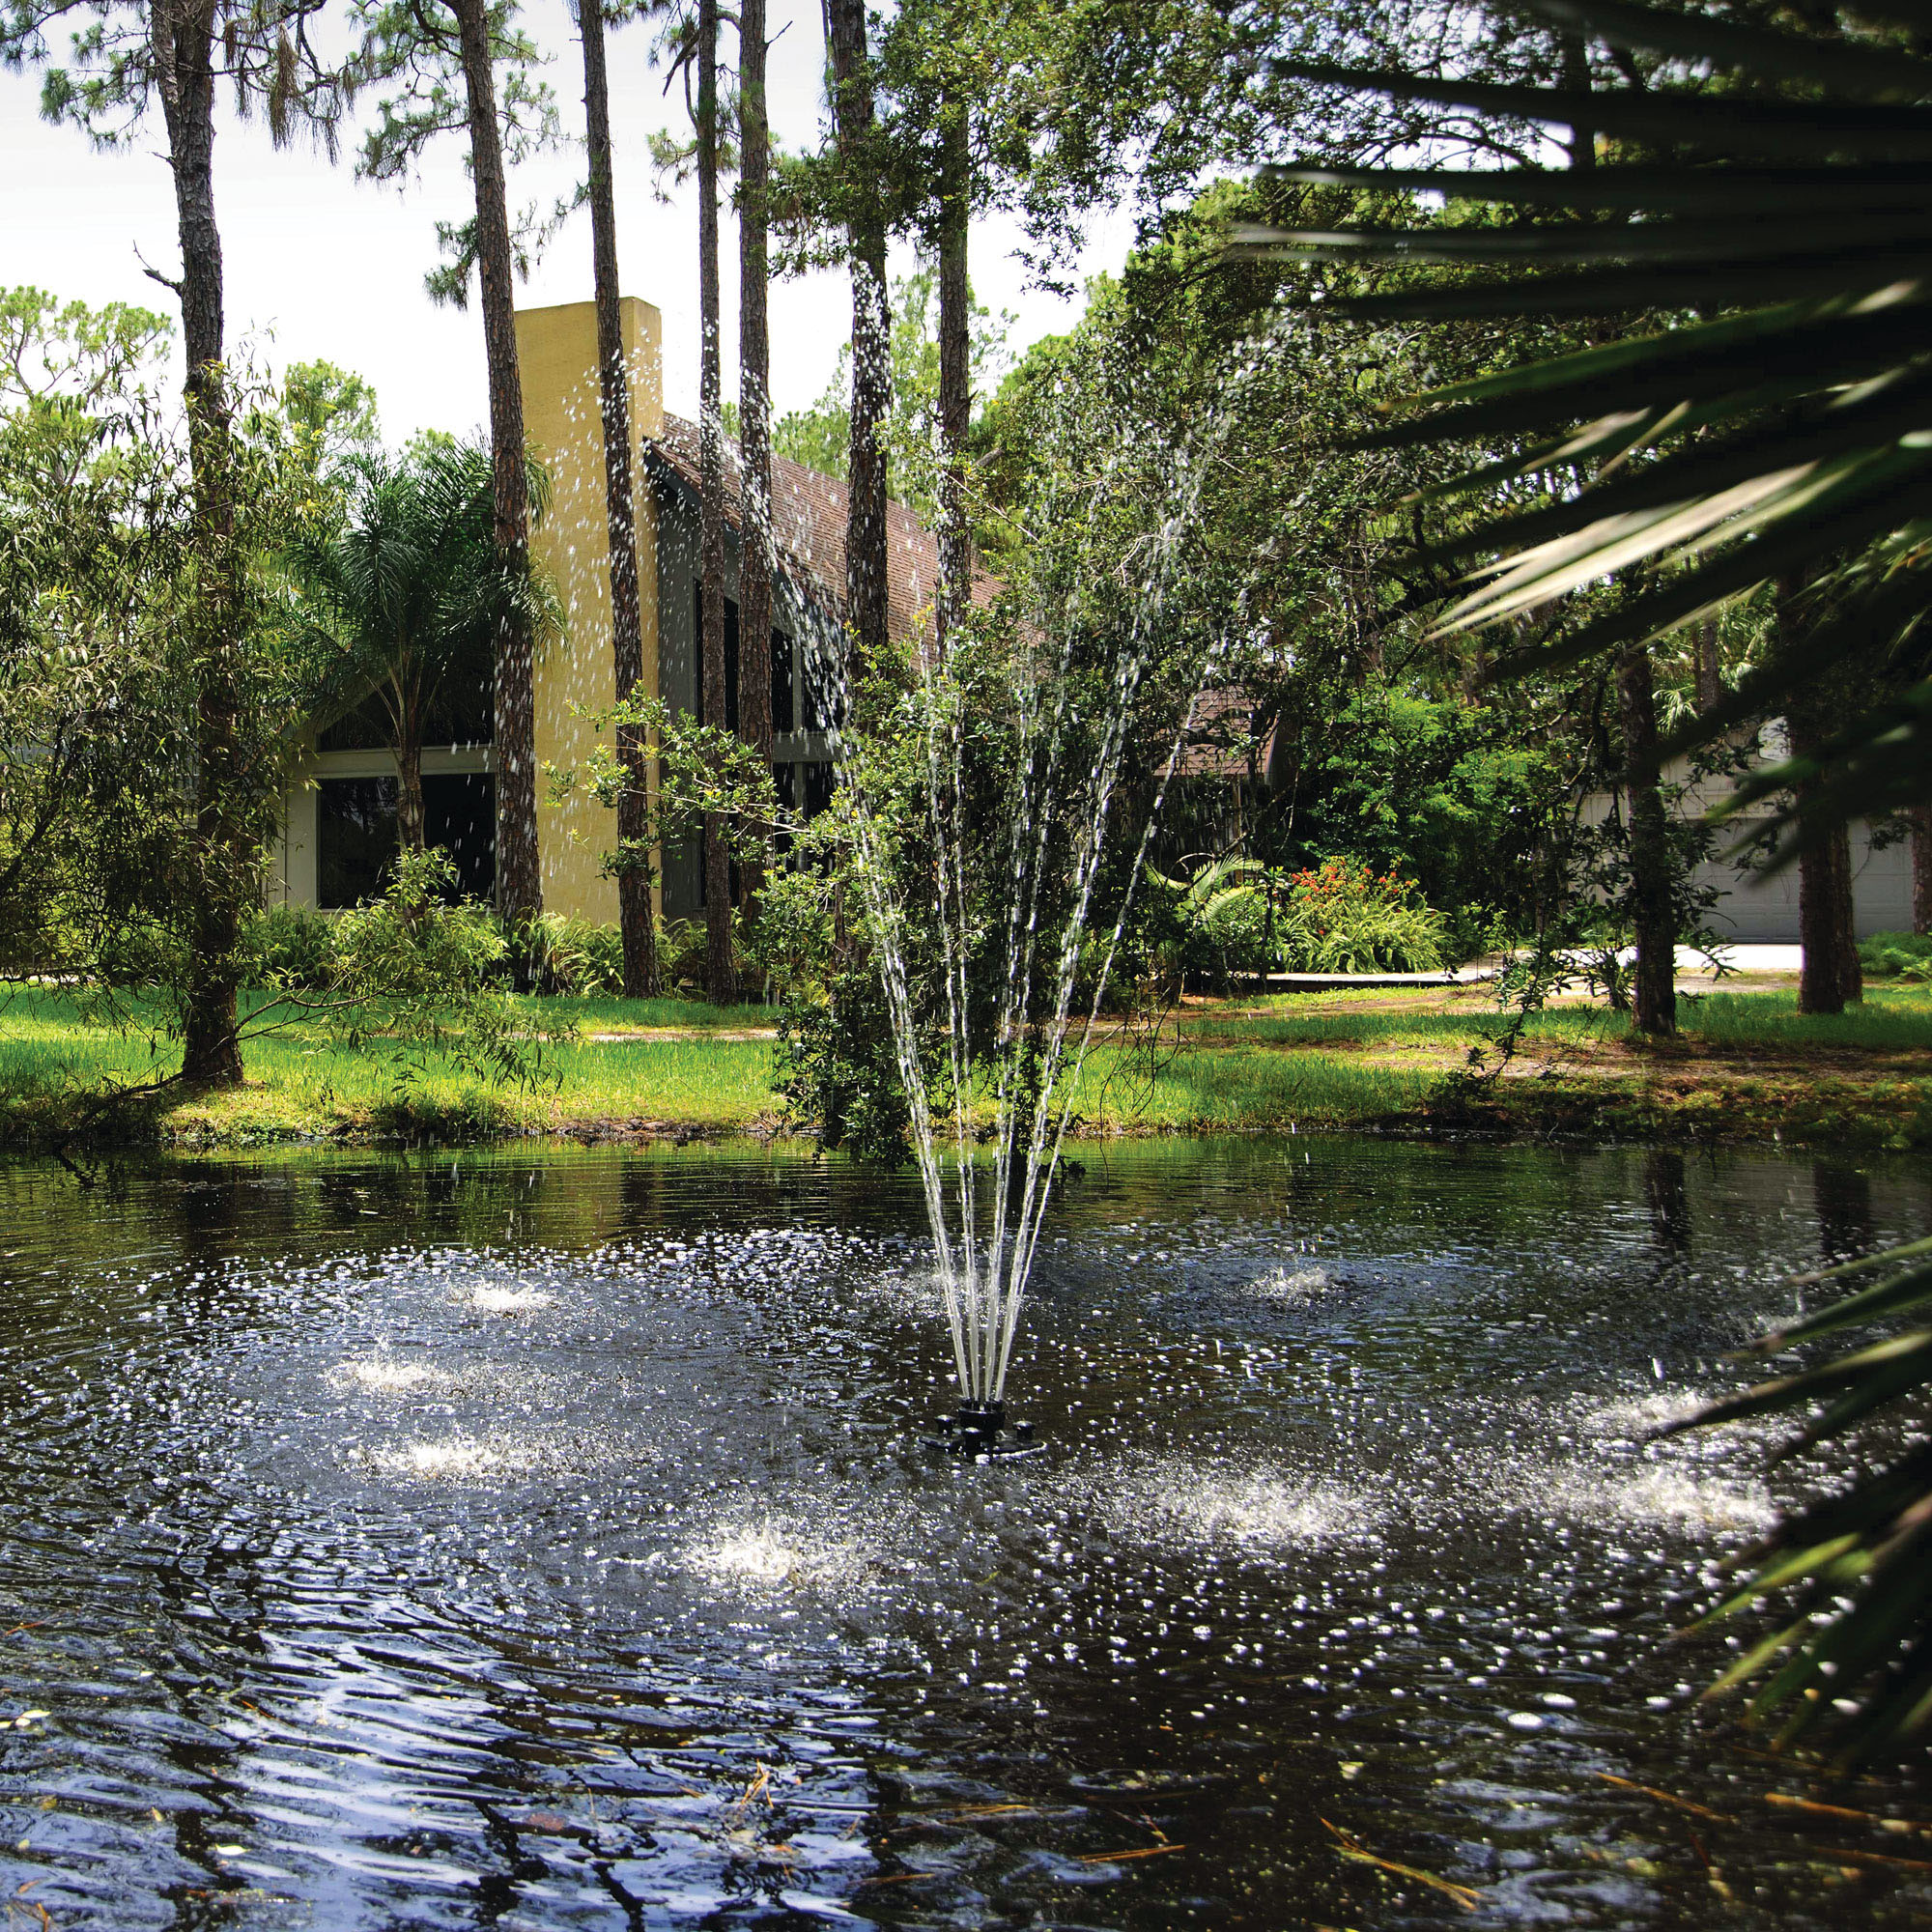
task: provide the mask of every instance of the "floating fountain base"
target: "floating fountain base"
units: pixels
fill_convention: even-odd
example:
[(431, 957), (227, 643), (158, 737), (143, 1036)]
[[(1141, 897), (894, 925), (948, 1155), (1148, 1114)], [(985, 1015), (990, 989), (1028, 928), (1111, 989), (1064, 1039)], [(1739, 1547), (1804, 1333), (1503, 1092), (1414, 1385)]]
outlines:
[(1003, 1460), (1038, 1453), (1041, 1446), (1035, 1438), (1032, 1423), (1023, 1421), (1008, 1424), (1004, 1403), (962, 1403), (954, 1413), (937, 1418), (935, 1435), (926, 1438), (928, 1447), (936, 1453), (966, 1461)]

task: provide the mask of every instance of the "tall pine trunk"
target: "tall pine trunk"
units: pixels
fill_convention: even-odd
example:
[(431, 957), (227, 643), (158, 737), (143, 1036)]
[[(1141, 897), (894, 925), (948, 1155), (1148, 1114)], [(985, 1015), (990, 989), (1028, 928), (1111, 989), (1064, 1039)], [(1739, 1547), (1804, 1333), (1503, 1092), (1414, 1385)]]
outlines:
[(940, 544), (941, 581), (937, 602), (937, 642), (943, 653), (952, 630), (971, 605), (972, 551), (965, 497), (965, 449), (971, 412), (969, 241), (970, 229), (970, 131), (968, 104), (953, 96), (942, 107), (943, 162), (939, 233), (939, 327)]
[(1630, 822), (1631, 913), (1635, 933), (1636, 960), (1633, 988), (1634, 1020), (1640, 1031), (1655, 1036), (1674, 1035), (1676, 1016), (1674, 983), (1676, 930), (1667, 818), (1658, 773), (1658, 733), (1653, 668), (1649, 650), (1639, 643), (1619, 654), (1616, 681)]
[[(485, 0), (450, 0), (458, 27), (466, 85), (476, 213), (476, 249), (488, 372), (496, 546), (505, 569), (520, 575), (528, 569), (529, 514), (523, 409), (515, 334), (511, 245), (503, 162)], [(494, 646), (494, 751), (497, 836), (497, 908), (506, 921), (521, 924), (542, 912), (542, 892), (536, 816), (532, 634), (526, 621), (512, 612), (500, 620)]]
[[(583, 55), (589, 187), (611, 579), (614, 690), (620, 704), (637, 694), (643, 674), (642, 631), (627, 378), (622, 337), (603, 7), (603, 0), (578, 0)], [(624, 724), (617, 730), (617, 750), (627, 773), (617, 808), (619, 865), (617, 883), (625, 998), (656, 997), (659, 980), (649, 865), (648, 750), (639, 727)]]
[(176, 196), (183, 272), (178, 288), (183, 312), (195, 547), (200, 567), (194, 611), (196, 671), (196, 804), (194, 844), (196, 892), (184, 1015), (183, 1079), (197, 1085), (236, 1085), (243, 1079), (238, 1022), (239, 937), (244, 903), (260, 877), (244, 802), (239, 738), (242, 700), (238, 678), (241, 611), (236, 553), (231, 408), (225, 387), (223, 262), (213, 193), (213, 14), (212, 6), (155, 0), (151, 30), (157, 62)]
[[(740, 736), (769, 766), (773, 748), (771, 698), (774, 611), (768, 299), (769, 131), (766, 86), (766, 0), (740, 0), (740, 408), (741, 516), (738, 721)], [(760, 883), (755, 867), (745, 866), (745, 895), (748, 905), (754, 901)]]
[(1932, 932), (1932, 806), (1921, 805), (1913, 809), (1910, 814), (1910, 844), (1913, 931), (1921, 934)]
[[(1856, 944), (1849, 828), (1841, 823), (1804, 840), (1798, 859), (1801, 956), (1799, 1011), (1833, 1015), (1862, 997), (1862, 976)], [(1833, 672), (1814, 675), (1794, 696), (1785, 716), (1791, 753), (1802, 758), (1813, 754), (1835, 728), (1843, 697)], [(1777, 616), (1780, 648), (1796, 648), (1808, 619), (1801, 605), (1806, 580), (1794, 573), (1779, 579)], [(1801, 832), (1812, 833), (1804, 815), (1816, 784), (1800, 784), (1795, 795)]]
[[(728, 713), (724, 623), (724, 544), (718, 178), (718, 0), (698, 0), (696, 128), (700, 285), (700, 623), (705, 723), (723, 731)], [(708, 996), (715, 1004), (727, 1004), (736, 994), (731, 952), (732, 917), (728, 855), (721, 816), (707, 813), (703, 828), (703, 861), (706, 902)]]
[(825, 0), (827, 42), (831, 71), (836, 142), (846, 207), (853, 302), (853, 385), (850, 430), (847, 584), (848, 627), (862, 664), (883, 664), (888, 631), (887, 462), (882, 431), (891, 397), (890, 325), (886, 278), (887, 233), (883, 188), (875, 156), (874, 97), (867, 52), (865, 0)]
[[(1798, 1009), (1808, 1014), (1834, 1014), (1862, 999), (1862, 972), (1857, 950), (1850, 828), (1841, 821), (1807, 838), (1799, 855), (1799, 922), (1802, 952)], [(1831, 703), (1814, 695), (1792, 706), (1788, 720), (1792, 752), (1802, 758), (1814, 753), (1833, 730)], [(1801, 784), (1796, 791), (1800, 824), (1804, 831), (1805, 807), (1816, 784)]]

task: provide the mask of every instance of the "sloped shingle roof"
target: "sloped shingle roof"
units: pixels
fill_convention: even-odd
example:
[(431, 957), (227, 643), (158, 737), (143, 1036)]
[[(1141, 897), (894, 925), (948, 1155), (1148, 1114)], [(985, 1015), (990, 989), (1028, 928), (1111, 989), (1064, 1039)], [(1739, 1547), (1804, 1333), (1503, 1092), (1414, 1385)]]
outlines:
[[(772, 461), (774, 535), (781, 565), (802, 594), (840, 614), (845, 605), (848, 490), (844, 482), (775, 454)], [(904, 504), (888, 501), (888, 634), (895, 640), (909, 639), (925, 627), (940, 575), (939, 540)], [(656, 479), (671, 479), (695, 497), (700, 488), (700, 436), (697, 424), (667, 414), (663, 436), (644, 444)], [(724, 511), (727, 529), (739, 530), (742, 516), (741, 467), (737, 444), (724, 439)], [(989, 604), (999, 587), (995, 580), (976, 570), (973, 601)]]

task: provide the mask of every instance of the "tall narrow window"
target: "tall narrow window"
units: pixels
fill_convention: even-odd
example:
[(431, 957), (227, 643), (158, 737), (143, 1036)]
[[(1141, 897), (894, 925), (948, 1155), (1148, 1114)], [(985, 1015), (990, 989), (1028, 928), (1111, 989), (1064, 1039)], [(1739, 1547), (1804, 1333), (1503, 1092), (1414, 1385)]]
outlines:
[(792, 640), (775, 630), (772, 636), (771, 654), (771, 714), (772, 729), (775, 735), (787, 735), (795, 729), (793, 648)]
[[(736, 731), (738, 723), (738, 608), (735, 600), (724, 600), (725, 729)], [(693, 712), (700, 724), (711, 722), (705, 716), (703, 655), (704, 647), (701, 589), (697, 594)]]

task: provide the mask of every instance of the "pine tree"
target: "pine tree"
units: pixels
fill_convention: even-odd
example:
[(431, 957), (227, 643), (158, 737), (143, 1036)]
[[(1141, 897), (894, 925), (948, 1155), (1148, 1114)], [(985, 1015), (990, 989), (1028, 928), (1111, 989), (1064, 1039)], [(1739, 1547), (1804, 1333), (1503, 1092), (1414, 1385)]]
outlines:
[[(741, 539), (739, 583), (739, 734), (768, 765), (772, 755), (773, 723), (771, 708), (775, 557), (772, 520), (772, 460), (769, 371), (768, 260), (770, 146), (766, 80), (766, 0), (740, 0), (739, 145), (740, 149), (740, 402)], [(756, 879), (747, 865), (747, 901), (756, 893)]]
[[(579, 0), (579, 21), (583, 52), (588, 166), (611, 579), (614, 688), (620, 705), (636, 694), (643, 674), (642, 632), (628, 385), (622, 339), (603, 0)], [(620, 865), (617, 878), (625, 998), (655, 998), (660, 986), (647, 847), (647, 749), (637, 726), (625, 724), (618, 729), (618, 752), (630, 775), (617, 806)]]
[(214, 192), (214, 101), (217, 85), (230, 84), (245, 106), (262, 106), (277, 146), (306, 125), (330, 145), (352, 93), (350, 72), (320, 60), (306, 31), (322, 0), (260, 0), (249, 7), (213, 0), (102, 1), (94, 27), (71, 40), (71, 66), (50, 65), (45, 29), (71, 12), (64, 0), (22, 0), (0, 17), (0, 62), (46, 64), (42, 107), (49, 120), (73, 122), (103, 148), (126, 140), (159, 103), (175, 192), (181, 267), (179, 277), (147, 270), (176, 294), (183, 315), (197, 594), (192, 604), (195, 727), (195, 828), (190, 870), (194, 908), (183, 1021), (183, 1078), (195, 1084), (235, 1085), (243, 1078), (238, 1017), (241, 926), (262, 889), (273, 803), (241, 746), (244, 599), (237, 549), (233, 409), (226, 365), (223, 253)]
[[(513, 580), (528, 576), (530, 509), (521, 384), (514, 322), (513, 271), (527, 253), (512, 231), (507, 201), (505, 132), (511, 137), (511, 157), (554, 136), (555, 117), (548, 93), (529, 79), (540, 56), (515, 29), (509, 10), (486, 0), (395, 0), (369, 18), (362, 51), (365, 70), (380, 80), (402, 80), (401, 94), (384, 102), (379, 124), (366, 138), (360, 171), (378, 180), (406, 176), (430, 138), (458, 130), (468, 134), (475, 212), (471, 223), (440, 230), (454, 259), (426, 278), (433, 295), (465, 305), (472, 268), (477, 277), (487, 362), (496, 543), (499, 566)], [(504, 920), (521, 926), (542, 912), (542, 887), (536, 818), (533, 636), (521, 615), (527, 600), (506, 598), (493, 654), (497, 903)]]
[(864, 0), (824, 0), (830, 84), (840, 196), (847, 235), (853, 304), (853, 384), (850, 434), (846, 596), (848, 632), (862, 663), (883, 663), (887, 639), (887, 453), (882, 432), (890, 405), (890, 326), (886, 275), (889, 197), (883, 187)]

